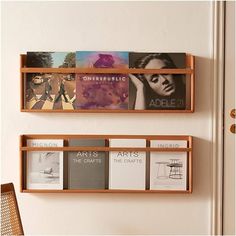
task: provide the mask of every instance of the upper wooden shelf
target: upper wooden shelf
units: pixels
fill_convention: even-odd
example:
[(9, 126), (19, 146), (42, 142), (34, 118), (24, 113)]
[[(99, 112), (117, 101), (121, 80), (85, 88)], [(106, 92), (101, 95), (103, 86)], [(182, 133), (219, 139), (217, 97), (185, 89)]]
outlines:
[[(194, 112), (195, 96), (195, 90), (194, 86), (195, 82), (195, 60), (194, 55), (186, 54), (186, 68), (178, 69), (146, 69), (124, 68), (32, 68), (26, 67), (26, 54), (22, 54), (20, 55), (21, 95), (21, 105), (20, 110), (23, 112), (58, 113), (190, 113)], [(73, 105), (67, 103), (61, 108), (52, 108), (49, 104), (43, 105), (35, 105), (33, 101), (27, 102), (25, 101), (27, 85), (26, 84), (26, 74), (31, 74), (33, 73), (40, 73), (71, 74), (166, 74), (185, 75), (186, 81), (185, 88), (186, 86), (185, 97), (186, 95), (185, 104), (185, 109), (181, 108), (181, 109), (176, 108), (176, 109), (158, 109), (134, 109), (132, 104), (128, 109), (105, 109), (101, 108), (95, 109), (79, 109)], [(70, 100), (74, 95), (70, 95)], [(133, 100), (131, 104), (135, 102)], [(42, 93), (42, 87), (41, 90)]]

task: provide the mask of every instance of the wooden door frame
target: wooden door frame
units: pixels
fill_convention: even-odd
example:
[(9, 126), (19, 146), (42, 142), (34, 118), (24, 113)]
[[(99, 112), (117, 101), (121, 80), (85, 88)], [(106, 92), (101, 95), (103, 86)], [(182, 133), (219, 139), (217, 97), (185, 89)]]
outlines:
[(212, 93), (212, 177), (211, 218), (211, 235), (222, 235), (223, 231), (223, 153), (224, 135), (223, 131), (224, 119), (224, 60), (225, 50), (224, 46), (225, 40), (225, 1), (214, 1), (213, 4), (213, 54), (212, 61), (213, 65), (212, 86), (213, 90)]

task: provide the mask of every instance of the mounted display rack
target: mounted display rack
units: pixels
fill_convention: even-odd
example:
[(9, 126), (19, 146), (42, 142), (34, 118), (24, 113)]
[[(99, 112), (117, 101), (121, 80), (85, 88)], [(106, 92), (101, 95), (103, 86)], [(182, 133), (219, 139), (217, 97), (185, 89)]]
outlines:
[[(114, 68), (42, 68), (26, 67), (26, 54), (20, 56), (20, 69), (21, 89), (20, 108), (22, 112), (45, 112), (76, 113), (74, 112), (83, 113), (190, 113), (194, 112), (194, 85), (195, 75), (194, 56), (186, 53), (186, 68), (162, 69), (158, 69)], [(186, 77), (185, 82), (184, 99), (184, 103), (181, 108), (175, 109), (175, 106), (178, 107), (178, 102), (172, 100), (168, 101), (164, 99), (152, 101), (152, 103), (170, 103), (168, 106), (173, 108), (166, 109), (164, 104), (161, 109), (145, 109), (135, 108), (130, 105), (124, 109), (103, 109), (101, 106), (99, 109), (93, 108), (87, 109), (73, 102), (73, 91), (70, 91), (71, 95), (67, 97), (60, 92), (60, 87), (59, 83), (63, 80), (60, 76), (67, 73), (63, 87), (70, 87), (70, 84), (76, 82), (75, 76), (79, 74), (82, 75), (101, 75), (106, 76), (107, 74), (120, 75), (126, 75), (129, 81), (128, 75), (148, 74), (161, 75), (165, 76), (168, 75), (182, 75)], [(63, 106), (58, 106), (52, 103), (57, 99), (53, 98), (49, 98), (53, 101), (41, 100), (35, 96), (35, 100), (26, 101), (27, 94), (34, 90), (27, 83), (27, 75), (35, 75), (35, 82), (34, 86), (39, 88), (35, 89), (41, 92), (41, 98), (45, 85), (45, 81), (48, 81), (48, 75), (53, 73), (58, 75), (57, 82), (52, 77), (52, 82), (53, 86), (58, 86), (59, 95)], [(102, 101), (107, 100), (101, 97), (103, 93), (107, 92), (102, 90), (95, 95)], [(111, 97), (111, 103), (116, 101)], [(133, 79), (139, 80), (134, 75)], [(176, 80), (180, 80), (180, 78), (176, 78)], [(86, 91), (86, 93), (90, 93), (90, 91)], [(132, 104), (136, 102), (133, 100)], [(79, 87), (81, 86), (75, 85)], [(171, 88), (167, 88), (167, 90)]]
[(193, 140), (191, 136), (179, 135), (55, 135), (32, 135), (29, 134), (20, 136), (20, 191), (26, 193), (192, 193), (192, 146)]

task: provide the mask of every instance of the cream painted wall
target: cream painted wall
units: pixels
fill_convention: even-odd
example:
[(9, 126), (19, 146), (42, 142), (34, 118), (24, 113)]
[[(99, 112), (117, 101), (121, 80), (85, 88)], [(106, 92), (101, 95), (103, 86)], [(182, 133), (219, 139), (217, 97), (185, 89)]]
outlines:
[[(212, 3), (208, 2), (2, 2), (2, 125), (2, 151), (1, 182), (14, 182), (20, 208), (25, 233), (30, 235), (37, 234), (57, 235), (62, 234), (176, 234), (210, 234), (211, 216), (211, 141), (212, 119), (211, 121), (212, 66), (211, 61), (213, 48), (212, 15)], [(113, 50), (175, 52), (188, 52), (196, 56), (196, 112), (192, 114), (36, 114), (19, 112), (20, 105), (19, 100), (19, 54), (29, 51), (68, 51), (72, 50)], [(193, 194), (73, 194), (27, 194), (19, 193), (19, 162), (18, 141), (19, 135), (28, 133), (93, 134), (185, 134), (194, 136), (194, 179)]]

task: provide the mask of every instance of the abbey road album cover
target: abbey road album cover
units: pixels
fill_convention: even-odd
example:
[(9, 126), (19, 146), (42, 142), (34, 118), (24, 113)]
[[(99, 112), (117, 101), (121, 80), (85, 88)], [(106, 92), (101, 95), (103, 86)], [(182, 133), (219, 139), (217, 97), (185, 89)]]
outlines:
[[(64, 110), (74, 110), (75, 94), (75, 74), (47, 73), (30, 73), (26, 75), (25, 92), (25, 105), (26, 109), (30, 109), (55, 110), (59, 109)], [(44, 68), (71, 68), (75, 67), (75, 52), (27, 52), (27, 56), (26, 61), (27, 67)]]

